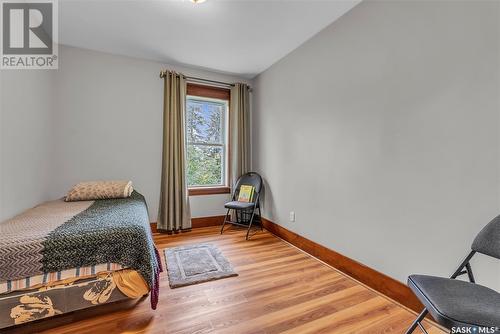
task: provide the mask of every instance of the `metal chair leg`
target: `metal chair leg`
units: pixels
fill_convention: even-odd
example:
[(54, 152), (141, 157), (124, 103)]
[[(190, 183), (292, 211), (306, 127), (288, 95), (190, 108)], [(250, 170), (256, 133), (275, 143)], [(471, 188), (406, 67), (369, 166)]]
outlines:
[(231, 209), (228, 209), (226, 214), (224, 220), (223, 224), (221, 228), (220, 234), (223, 234), (225, 223), (226, 225), (228, 214), (229, 216), (230, 210)]
[(253, 221), (255, 213), (255, 209), (252, 213), (251, 220), (250, 218), (248, 229), (247, 228), (246, 240), (250, 239), (249, 238), (249, 233), (252, 226)]
[(425, 329), (422, 329), (421, 321), (423, 320), (428, 313), (427, 309), (424, 309), (420, 314), (414, 321), (412, 324), (405, 333), (405, 334), (409, 334), (413, 333), (416, 328), (418, 327), (425, 332), (426, 334)]
[(461, 275), (462, 271), (467, 265), (475, 254), (476, 253), (475, 251), (471, 251), (468, 255), (463, 261), (454, 273), (454, 274), (449, 278), (454, 279)]
[(421, 330), (424, 334), (428, 334), (428, 333), (425, 328), (422, 324), (423, 323), (419, 322), (418, 325)]
[(466, 266), (466, 268), (469, 280), (471, 283), (475, 283), (475, 280), (472, 270), (470, 263), (467, 263)]
[(259, 203), (258, 209), (259, 213), (259, 217), (260, 223), (261, 231), (263, 231), (263, 225), (261, 212), (260, 205)]

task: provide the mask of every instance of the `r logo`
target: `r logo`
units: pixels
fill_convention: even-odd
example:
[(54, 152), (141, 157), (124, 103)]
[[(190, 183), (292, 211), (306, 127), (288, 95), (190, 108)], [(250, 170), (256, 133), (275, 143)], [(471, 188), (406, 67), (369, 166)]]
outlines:
[(47, 2), (22, 3), (8, 2), (2, 2), (2, 16), (3, 28), (2, 49), (4, 55), (51, 55), (53, 52), (53, 3)]

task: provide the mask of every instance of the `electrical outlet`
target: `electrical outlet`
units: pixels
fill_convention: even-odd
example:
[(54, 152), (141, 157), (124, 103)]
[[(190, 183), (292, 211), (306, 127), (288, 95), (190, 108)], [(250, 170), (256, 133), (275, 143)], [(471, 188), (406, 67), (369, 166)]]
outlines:
[(294, 211), (290, 211), (289, 216), (289, 221), (291, 222), (295, 222), (295, 213)]

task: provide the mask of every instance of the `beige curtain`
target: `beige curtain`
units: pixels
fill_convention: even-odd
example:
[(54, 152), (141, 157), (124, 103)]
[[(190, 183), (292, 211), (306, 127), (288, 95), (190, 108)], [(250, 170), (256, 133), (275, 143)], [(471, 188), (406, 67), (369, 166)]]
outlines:
[(230, 106), (231, 140), (230, 138), (231, 162), (230, 167), (231, 185), (233, 186), (239, 177), (250, 170), (250, 115), (249, 110), (250, 106), (249, 97), (249, 89), (248, 85), (238, 83), (231, 89)]
[(185, 111), (186, 83), (183, 75), (170, 71), (166, 71), (161, 74), (164, 80), (164, 96), (163, 129), (162, 173), (161, 180), (160, 201), (158, 214), (157, 229), (165, 231), (177, 231), (191, 228), (191, 219), (185, 169), (186, 164), (185, 155)]

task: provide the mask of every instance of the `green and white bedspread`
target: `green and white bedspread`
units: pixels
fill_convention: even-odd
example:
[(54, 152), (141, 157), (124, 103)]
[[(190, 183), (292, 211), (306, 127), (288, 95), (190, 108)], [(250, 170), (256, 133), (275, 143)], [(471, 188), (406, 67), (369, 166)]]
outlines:
[(149, 285), (151, 292), (151, 305), (154, 310), (158, 301), (159, 275), (162, 269), (159, 254), (154, 245), (151, 233), (146, 202), (142, 195), (135, 191), (129, 198), (75, 202), (65, 202), (61, 200), (44, 203), (0, 224), (0, 281), (13, 280), (45, 273), (55, 272), (78, 267), (90, 266), (106, 263), (115, 263), (138, 271)]

